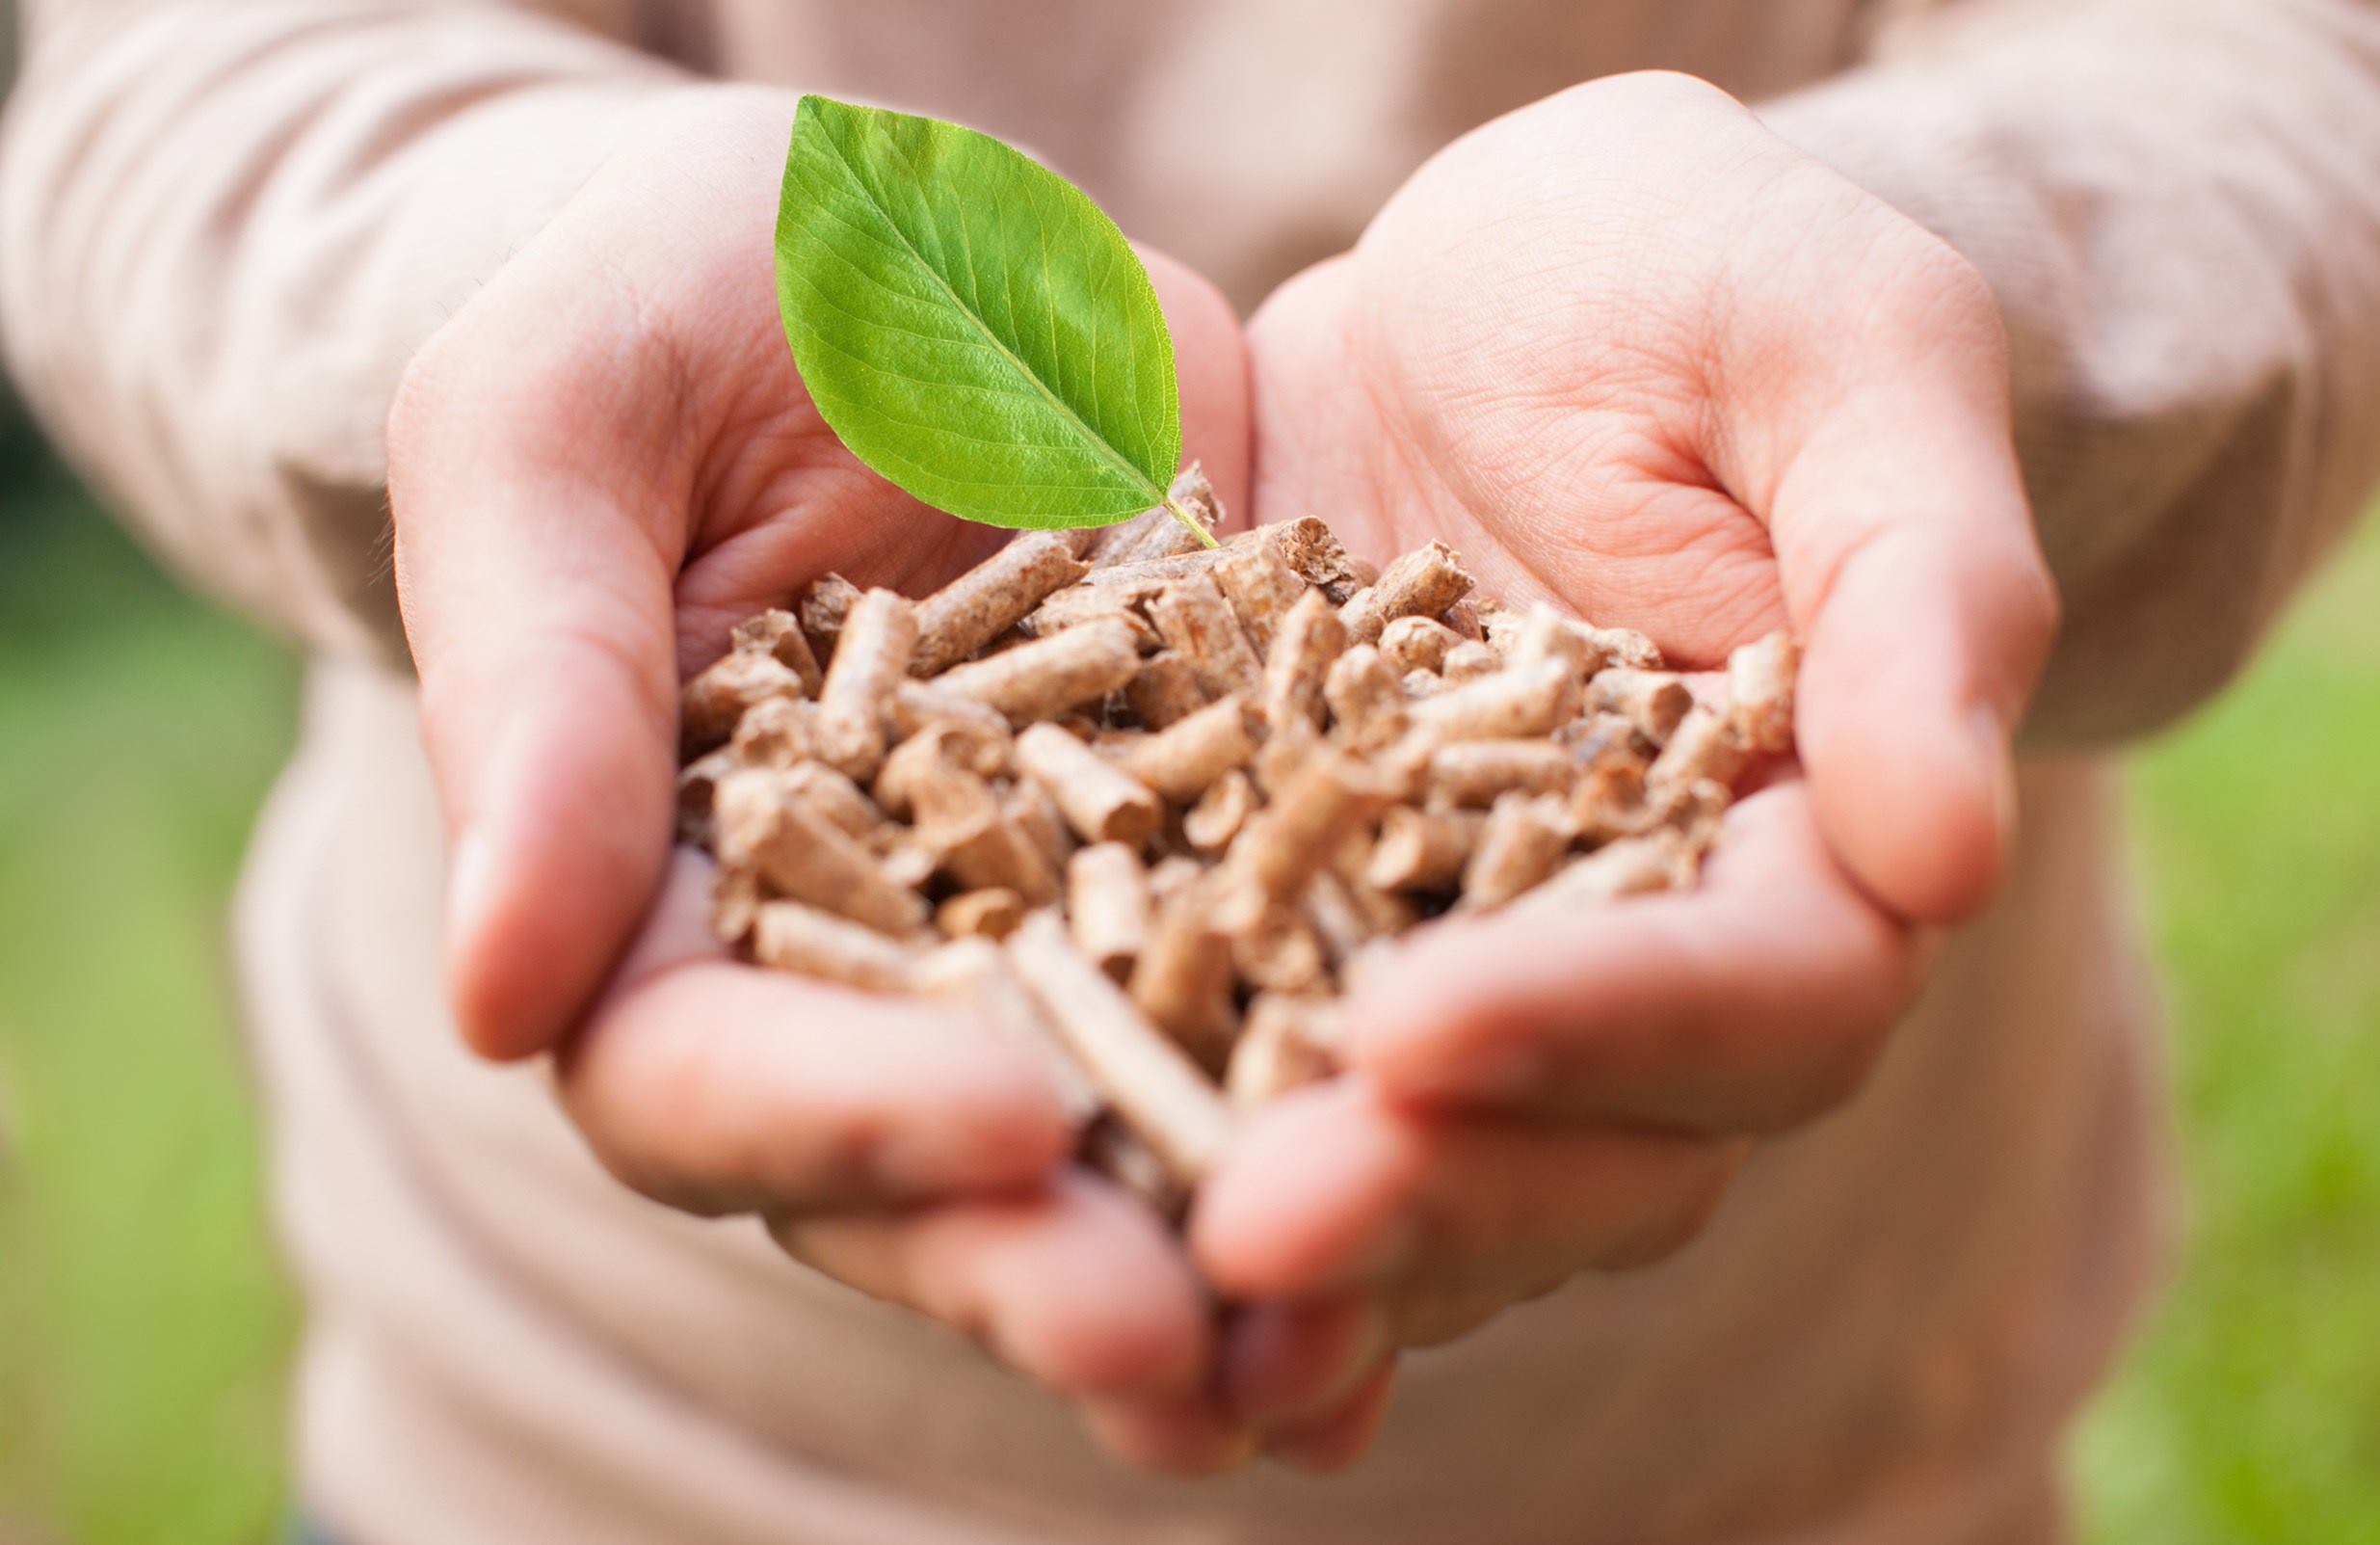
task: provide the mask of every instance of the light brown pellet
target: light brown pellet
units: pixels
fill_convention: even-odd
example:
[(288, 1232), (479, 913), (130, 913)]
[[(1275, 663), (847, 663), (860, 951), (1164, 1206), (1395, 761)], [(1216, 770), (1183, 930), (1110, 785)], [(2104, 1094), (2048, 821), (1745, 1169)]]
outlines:
[(802, 679), (770, 654), (737, 652), (728, 653), (692, 678), (682, 690), (680, 701), (680, 742), (682, 755), (695, 756), (727, 742), (744, 714), (755, 705), (773, 698), (802, 699), (807, 693)]
[(1004, 817), (1048, 857), (1053, 866), (1062, 870), (1076, 846), (1074, 837), (1054, 800), (1038, 783), (1021, 779), (1009, 789), (1003, 801)]
[(815, 730), (818, 708), (813, 702), (776, 696), (751, 706), (739, 720), (727, 747), (738, 765), (789, 769), (815, 757), (817, 750)]
[(1170, 892), (1158, 900), (1129, 981), (1131, 999), (1138, 1008), (1202, 1064), (1221, 1068), (1233, 1015), (1231, 993), (1233, 970), (1231, 940), (1220, 923), (1213, 887), (1203, 878)]
[(1460, 641), (1446, 653), (1440, 674), (1449, 685), (1462, 683), (1497, 674), (1505, 668), (1505, 660), (1483, 642)]
[(1514, 665), (1527, 666), (1546, 659), (1558, 659), (1582, 678), (1602, 668), (1604, 656), (1591, 630), (1557, 612), (1551, 605), (1540, 602), (1524, 614), (1509, 655)]
[(1727, 720), (1713, 710), (1698, 706), (1685, 714), (1653, 764), (1646, 781), (1656, 790), (1681, 786), (1704, 778), (1730, 785), (1742, 771), (1747, 759), (1744, 751), (1732, 738)]
[(1009, 728), (1006, 716), (982, 702), (951, 694), (936, 685), (912, 679), (901, 682), (894, 689), (889, 706), (889, 720), (894, 740), (906, 739), (939, 724), (959, 724), (1005, 743)]
[(1183, 839), (1196, 851), (1208, 854), (1220, 853), (1231, 843), (1257, 807), (1259, 801), (1253, 783), (1244, 771), (1231, 771), (1219, 778), (1183, 814), (1181, 824)]
[(1344, 602), (1352, 593), (1369, 582), (1370, 571), (1359, 579), (1359, 567), (1325, 522), (1313, 517), (1302, 517), (1292, 520), (1258, 527), (1233, 537), (1227, 546), (1235, 549), (1244, 546), (1261, 547), (1277, 556), (1293, 573), (1308, 584), (1321, 589), (1334, 606)]
[(1729, 658), (1729, 727), (1739, 745), (1764, 755), (1778, 755), (1791, 748), (1793, 736), (1794, 680), (1799, 652), (1789, 634), (1779, 631), (1734, 650)]
[(886, 753), (888, 710), (893, 688), (902, 680), (916, 645), (917, 622), (910, 601), (888, 590), (868, 590), (850, 610), (821, 688), (815, 736), (820, 759), (856, 780), (872, 780)]
[(1544, 736), (1575, 711), (1578, 684), (1559, 662), (1546, 660), (1533, 667), (1514, 668), (1475, 679), (1410, 706), (1408, 715), (1416, 732), (1435, 746), (1461, 741)]
[(935, 911), (936, 927), (947, 938), (981, 938), (999, 941), (1015, 930), (1028, 910), (1023, 898), (1016, 892), (1004, 887), (961, 892), (946, 899)]
[(1278, 801), (1250, 821), (1226, 860), (1226, 869), (1237, 880), (1276, 898), (1293, 899), (1312, 874), (1328, 865), (1337, 847), (1393, 799), (1393, 790), (1373, 767), (1343, 751), (1326, 747), (1317, 749), (1282, 791)]
[(1039, 785), (1057, 806), (1071, 829), (1086, 842), (1121, 841), (1138, 846), (1152, 838), (1165, 817), (1160, 798), (1140, 781), (1100, 757), (1080, 739), (1052, 724), (1037, 724), (1022, 731), (1017, 737), (1014, 754), (1019, 771)]
[(1352, 639), (1358, 643), (1376, 643), (1389, 621), (1408, 615), (1438, 616), (1466, 597), (1474, 583), (1449, 547), (1435, 540), (1391, 561), (1365, 592), (1351, 599), (1341, 612)]
[(1266, 992), (1304, 993), (1326, 989), (1329, 962), (1321, 938), (1304, 909), (1276, 901), (1232, 919), (1238, 924), (1231, 931), (1231, 958), (1235, 975), (1250, 988)]
[(816, 656), (823, 662), (831, 660), (849, 613), (860, 598), (861, 590), (840, 574), (829, 572), (807, 587), (796, 603), (795, 612)]
[(1150, 926), (1150, 899), (1148, 876), (1134, 848), (1120, 842), (1100, 842), (1076, 850), (1067, 866), (1067, 913), (1075, 946), (1086, 957), (1118, 981), (1126, 979), (1145, 944)]
[(945, 721), (905, 740), (890, 752), (873, 785), (874, 802), (890, 816), (929, 824), (965, 819), (979, 812), (990, 799), (985, 781), (1004, 771), (1008, 760), (1008, 733), (1003, 722), (996, 740), (983, 734), (978, 727)]
[(1061, 893), (1060, 867), (1047, 851), (1008, 815), (1007, 809), (988, 792), (971, 814), (919, 828), (919, 839), (937, 857), (939, 868), (965, 890), (1012, 890), (1033, 907), (1054, 903)]
[(821, 762), (806, 761), (788, 769), (784, 787), (791, 796), (804, 802), (817, 814), (864, 843), (886, 829), (885, 813), (847, 777)]
[(1007, 944), (1023, 982), (1084, 1072), (1177, 1183), (1194, 1186), (1220, 1155), (1231, 1132), (1230, 1114), (1213, 1084), (1178, 1046), (1155, 1027), (1101, 971), (1073, 948), (1063, 922), (1052, 912), (1032, 914)]
[(889, 882), (906, 889), (922, 890), (940, 868), (939, 856), (908, 828), (893, 827), (883, 833), (872, 846), (881, 868)]
[(1625, 718), (1644, 736), (1657, 746), (1666, 744), (1694, 703), (1690, 689), (1675, 674), (1613, 667), (1600, 672), (1588, 685), (1585, 701), (1588, 711), (1615, 713)]
[(1260, 724), (1245, 700), (1234, 696), (1220, 700), (1132, 745), (1118, 760), (1123, 771), (1167, 799), (1184, 803), (1196, 799), (1225, 774), (1245, 766), (1256, 753)]
[(1403, 733), (1409, 719), (1409, 705), (1399, 680), (1373, 645), (1360, 643), (1344, 652), (1331, 666), (1325, 683), (1325, 697), (1334, 719), (1334, 736), (1359, 751), (1373, 751), (1385, 747)]
[(752, 930), (754, 957), (762, 965), (802, 973), (867, 991), (885, 993), (906, 990), (914, 951), (879, 932), (801, 902), (780, 900), (761, 903), (753, 917)]
[(768, 654), (789, 669), (801, 679), (805, 695), (815, 696), (822, 682), (822, 670), (797, 618), (790, 610), (770, 608), (735, 626), (730, 634), (730, 648), (737, 653)]
[(1254, 702), (1261, 687), (1262, 669), (1248, 637), (1214, 581), (1202, 573), (1169, 585), (1149, 602), (1149, 614), (1167, 648), (1188, 661), (1202, 689), (1211, 698), (1239, 694)]
[(979, 701), (1003, 712), (1014, 725), (1022, 726), (1052, 717), (1123, 687), (1139, 668), (1139, 648), (1130, 629), (1119, 622), (1105, 619), (1075, 627), (948, 670), (934, 679), (939, 692)]
[[(1343, 971), (1352, 959), (1383, 939), (1403, 933), (1418, 922), (1418, 911), (1407, 899), (1374, 886), (1342, 859), (1338, 872), (1325, 869), (1309, 880), (1305, 899), (1307, 911), (1335, 966)], [(1370, 854), (1362, 855), (1367, 868)]]
[(1162, 651), (1144, 659), (1124, 689), (1126, 704), (1143, 728), (1151, 731), (1163, 731), (1205, 706), (1208, 700), (1189, 663), (1179, 655)]
[(1600, 758), (1581, 777), (1571, 795), (1570, 819), (1581, 841), (1592, 845), (1640, 834), (1658, 818), (1658, 812), (1647, 805), (1645, 781), (1648, 763), (1631, 753), (1622, 752)]
[(1486, 809), (1500, 795), (1517, 790), (1535, 793), (1555, 792), (1569, 786), (1579, 771), (1578, 759), (1565, 748), (1542, 739), (1491, 739), (1457, 742), (1437, 747), (1430, 755), (1426, 784), (1434, 802), (1452, 806)]
[(1253, 1109), (1295, 1088), (1325, 1079), (1336, 1071), (1336, 1055), (1343, 1039), (1342, 1013), (1330, 999), (1264, 992), (1252, 1000), (1240, 1037), (1233, 1050), (1225, 1082), (1231, 1105), (1243, 1110)]
[(1571, 837), (1564, 806), (1552, 796), (1514, 794), (1502, 795), (1490, 811), (1462, 876), (1462, 894), (1456, 910), (1467, 912), (1494, 910), (1535, 887), (1552, 873), (1569, 848)]
[(1450, 606), (1440, 617), (1442, 624), (1464, 640), (1486, 641), (1484, 619), (1489, 607), (1482, 598), (1472, 594)]
[(1377, 644), (1383, 659), (1401, 677), (1416, 671), (1440, 673), (1449, 651), (1466, 640), (1434, 617), (1405, 616), (1386, 624)]
[(1259, 657), (1268, 649), (1282, 622), (1309, 588), (1271, 547), (1255, 545), (1226, 547), (1219, 555), (1210, 573)]
[(1263, 708), (1267, 722), (1279, 732), (1297, 719), (1320, 729), (1327, 712), (1326, 683), (1330, 670), (1347, 645), (1346, 627), (1332, 603), (1317, 590), (1301, 598), (1283, 618), (1266, 656), (1263, 675)]
[(1145, 592), (1085, 584), (1053, 593), (1018, 625), (1023, 633), (1035, 637), (1045, 637), (1094, 623), (1111, 623), (1129, 629), (1137, 647), (1144, 653), (1155, 650), (1161, 641), (1139, 608), (1159, 587), (1151, 583)]
[(791, 786), (792, 774), (744, 768), (720, 780), (715, 796), (719, 856), (724, 864), (753, 867), (780, 894), (837, 913), (885, 933), (905, 934), (923, 925), (926, 903), (912, 892), (890, 883), (866, 849), (831, 822), (816, 814)]
[(1420, 811), (1410, 807), (1394, 807), (1385, 812), (1380, 836), (1371, 850), (1363, 877), (1380, 890), (1392, 892), (1439, 890), (1452, 887), (1461, 877), (1479, 837), (1486, 816), (1473, 811)]
[(1027, 533), (1011, 540), (989, 560), (963, 573), (916, 606), (918, 640), (909, 668), (914, 676), (929, 677), (966, 658), (1023, 619), (1049, 595), (1089, 572), (1067, 543), (1048, 533)]

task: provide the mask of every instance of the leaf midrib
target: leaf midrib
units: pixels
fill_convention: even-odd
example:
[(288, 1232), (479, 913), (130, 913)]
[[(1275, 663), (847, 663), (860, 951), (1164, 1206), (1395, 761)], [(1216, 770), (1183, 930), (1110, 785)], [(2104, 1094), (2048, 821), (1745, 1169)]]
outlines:
[[(879, 215), (915, 263), (990, 344), (1046, 402), (1077, 429), (1096, 452), (1149, 495), (1150, 508), (1166, 502), (1166, 490), (1154, 483), (1087, 422), (1005, 343), (974, 306), (968, 304), (923, 253), (837, 146), (836, 165)], [(871, 126), (864, 133), (880, 133)], [(1037, 249), (1044, 245), (1037, 233)]]

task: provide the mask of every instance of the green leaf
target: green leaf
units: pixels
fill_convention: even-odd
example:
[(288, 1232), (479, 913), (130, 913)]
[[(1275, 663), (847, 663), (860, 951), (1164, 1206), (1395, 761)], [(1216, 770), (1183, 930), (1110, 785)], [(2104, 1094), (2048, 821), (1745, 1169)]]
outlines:
[(1000, 141), (956, 124), (807, 95), (799, 103), (776, 229), (779, 294), (787, 337), (810, 395), (843, 442), (872, 468), (927, 503), (970, 519), (1005, 526), (1040, 528), (1109, 524), (1163, 503), (1182, 449), (1173, 345), (1149, 275), (1115, 224), (1078, 188)]

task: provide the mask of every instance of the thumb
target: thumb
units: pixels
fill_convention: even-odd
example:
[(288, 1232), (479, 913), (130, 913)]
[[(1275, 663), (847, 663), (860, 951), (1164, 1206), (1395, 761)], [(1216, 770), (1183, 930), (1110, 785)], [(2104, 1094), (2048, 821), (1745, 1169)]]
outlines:
[[(671, 554), (635, 504), (655, 500), (648, 482), (607, 479), (591, 448), (618, 442), (623, 392), (589, 386), (586, 372), (476, 369), (435, 345), (409, 375), (390, 427), (390, 478), (400, 598), (420, 681), (425, 736), (445, 809), (449, 839), (447, 959), (452, 1004), (468, 1044), (490, 1058), (520, 1058), (551, 1048), (593, 997), (657, 890), (670, 841), (676, 708)], [(487, 385), (542, 375), (534, 391)]]
[(1834, 852), (1884, 905), (1917, 922), (1947, 923), (1970, 915), (1989, 899), (1999, 880), (2015, 819), (2012, 740), (2055, 631), (2058, 602), (2036, 544), (2010, 435), (1996, 356), (1988, 368), (1915, 381), (1886, 373), (1834, 405), (1798, 445), (1775, 489), (1769, 518), (1789, 613), (1804, 646), (1796, 732), (1819, 824)]

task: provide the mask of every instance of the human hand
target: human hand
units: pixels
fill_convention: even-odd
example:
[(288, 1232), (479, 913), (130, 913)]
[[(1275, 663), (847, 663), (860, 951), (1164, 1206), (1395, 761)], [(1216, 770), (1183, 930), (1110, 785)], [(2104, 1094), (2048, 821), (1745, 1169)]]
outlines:
[(2010, 743), (2055, 626), (2055, 599), (2037, 550), (2010, 440), (2003, 338), (1988, 288), (1949, 248), (1770, 133), (1724, 93), (1679, 76), (1629, 76), (1579, 87), (1485, 126), (1432, 160), (1390, 200), (1355, 249), (1290, 282), (1251, 322), (1257, 431), (1256, 519), (1318, 513), (1375, 553), (1442, 537), (1507, 600), (1547, 597), (1596, 621), (1648, 631), (1676, 663), (1698, 669), (1779, 626), (1802, 641), (1797, 771), (1736, 807), (1702, 889), (1565, 917), (1474, 920), (1434, 928), (1362, 984), (1350, 1012), (1352, 1075), (1258, 1113), (1203, 1191), (1191, 1230), (1196, 1258), (1225, 1292), (1274, 1300), (1370, 1292), (1408, 1343), (1444, 1339), (1584, 1269), (1641, 1265), (1681, 1246), (1707, 1215), (1749, 1139), (1809, 1122), (1851, 1095), (1920, 978), (1925, 928), (1969, 917), (1993, 893), (2013, 822)]
[[(956, 1325), (1034, 1379), (1084, 1398), (1095, 1427), (1126, 1455), (1160, 1468), (1205, 1469), (1244, 1455), (1254, 1440), (1219, 1404), (1211, 1308), (1176, 1238), (1142, 1205), (1066, 1161), (1074, 1134), (1042, 1071), (995, 1038), (941, 1009), (849, 993), (729, 962), (703, 926), (704, 865), (671, 852), (678, 681), (723, 651), (729, 626), (827, 570), (916, 593), (977, 560), (997, 536), (922, 508), (851, 459), (805, 395), (779, 323), (770, 234), (794, 103), (780, 93), (702, 88), (665, 101), (567, 207), (426, 347), (408, 372), (389, 430), (398, 571), (429, 747), (450, 827), (449, 968), (456, 1016), (473, 1047), (499, 1059), (554, 1052), (562, 1099), (597, 1157), (644, 1194), (703, 1214), (756, 1212), (789, 1252), (852, 1285)], [(1231, 508), (1244, 507), (1247, 440), (1242, 336), (1229, 306), (1177, 264), (1150, 259), (1177, 345), (1187, 440)], [(1268, 1345), (1313, 1348), (1331, 1326), (1309, 1312)], [(1309, 1369), (1259, 1345), (1254, 1362), (1296, 1387)]]

